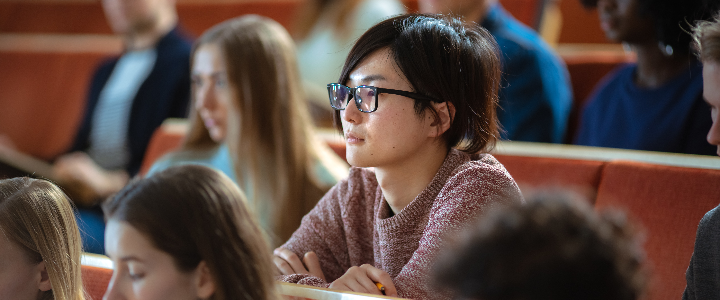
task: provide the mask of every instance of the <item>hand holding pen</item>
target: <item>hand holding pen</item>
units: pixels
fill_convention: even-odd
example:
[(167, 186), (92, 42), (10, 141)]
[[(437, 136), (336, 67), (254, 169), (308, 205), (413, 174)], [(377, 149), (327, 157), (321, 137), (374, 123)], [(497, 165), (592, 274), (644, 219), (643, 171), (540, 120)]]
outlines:
[(380, 269), (368, 264), (363, 264), (365, 265), (351, 267), (345, 274), (330, 284), (330, 288), (334, 289), (365, 293), (397, 297), (397, 291), (388, 273)]

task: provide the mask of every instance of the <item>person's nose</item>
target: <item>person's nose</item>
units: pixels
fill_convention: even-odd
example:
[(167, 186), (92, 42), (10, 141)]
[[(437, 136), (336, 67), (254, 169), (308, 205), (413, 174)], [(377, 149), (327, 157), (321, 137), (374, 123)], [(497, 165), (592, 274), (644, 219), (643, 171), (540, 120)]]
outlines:
[(121, 294), (119, 287), (119, 282), (117, 276), (117, 271), (114, 271), (106, 291), (103, 297), (103, 300), (123, 300), (127, 299)]
[(204, 87), (199, 87), (196, 96), (196, 109), (198, 110), (202, 109), (209, 110), (213, 110), (216, 105), (216, 97), (214, 89), (208, 85), (202, 86)]
[(720, 111), (718, 111), (716, 117), (715, 115), (714, 121), (707, 135), (707, 141), (711, 144), (720, 147)]
[(343, 121), (350, 123), (356, 124), (361, 123), (365, 113), (361, 112), (358, 108), (353, 98), (349, 102), (344, 110), (340, 111), (341, 117)]

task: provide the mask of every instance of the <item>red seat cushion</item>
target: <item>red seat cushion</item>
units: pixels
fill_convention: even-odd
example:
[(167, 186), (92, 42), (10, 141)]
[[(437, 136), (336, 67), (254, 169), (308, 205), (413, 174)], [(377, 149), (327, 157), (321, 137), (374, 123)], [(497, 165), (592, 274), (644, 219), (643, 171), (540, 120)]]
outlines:
[(649, 261), (649, 267), (653, 274), (647, 300), (679, 299), (686, 285), (685, 275), (693, 250), (695, 234), (700, 220), (704, 214), (720, 203), (720, 170), (674, 167), (622, 161), (612, 161), (605, 166), (599, 188), (595, 205), (597, 209), (620, 208), (627, 210), (630, 216), (644, 228), (646, 239), (645, 247)]
[(43, 159), (51, 159), (67, 150), (73, 141), (83, 113), (88, 86), (94, 69), (106, 54), (102, 53), (31, 52), (17, 52), (3, 51), (0, 55), (0, 88), (0, 133), (8, 136), (21, 151)]
[(604, 162), (599, 161), (568, 159), (548, 157), (536, 157), (494, 154), (494, 155), (505, 167), (518, 184), (523, 192), (526, 196), (533, 191), (539, 189), (563, 189), (578, 193), (585, 197), (593, 204), (598, 185), (600, 181), (601, 172)]
[(187, 123), (168, 124), (166, 123), (156, 129), (152, 136), (144, 156), (140, 171), (140, 174), (146, 174), (150, 169), (156, 160), (160, 158), (164, 155), (177, 149), (181, 144), (188, 130)]
[(113, 270), (109, 269), (85, 265), (81, 265), (81, 269), (83, 284), (85, 290), (90, 299), (86, 300), (101, 300), (106, 291), (108, 286), (111, 279)]

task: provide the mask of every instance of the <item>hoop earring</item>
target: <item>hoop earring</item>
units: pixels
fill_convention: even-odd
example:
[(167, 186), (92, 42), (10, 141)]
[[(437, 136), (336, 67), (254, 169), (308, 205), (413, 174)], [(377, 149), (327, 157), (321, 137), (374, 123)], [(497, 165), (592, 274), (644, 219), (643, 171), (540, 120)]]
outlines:
[(674, 51), (673, 47), (671, 45), (667, 44), (666, 44), (661, 41), (662, 42), (658, 42), (658, 46), (660, 50), (663, 54), (664, 56), (669, 57), (673, 55)]

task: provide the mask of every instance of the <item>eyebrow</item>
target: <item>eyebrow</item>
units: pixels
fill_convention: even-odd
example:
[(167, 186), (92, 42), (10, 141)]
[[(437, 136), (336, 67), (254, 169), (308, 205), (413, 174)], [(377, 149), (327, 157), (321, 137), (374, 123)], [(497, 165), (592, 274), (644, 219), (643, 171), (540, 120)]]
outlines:
[(133, 261), (141, 262), (144, 261), (135, 256), (125, 256), (120, 258), (120, 261), (124, 262)]
[(388, 80), (382, 75), (378, 74), (373, 74), (371, 75), (366, 76), (362, 78), (361, 78), (360, 82), (365, 83), (375, 81), (384, 81)]

